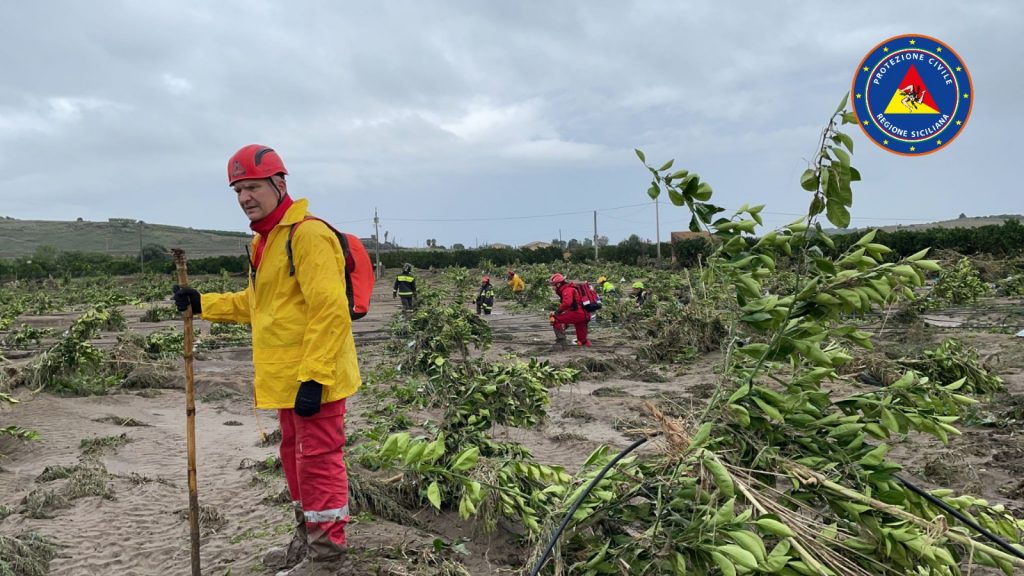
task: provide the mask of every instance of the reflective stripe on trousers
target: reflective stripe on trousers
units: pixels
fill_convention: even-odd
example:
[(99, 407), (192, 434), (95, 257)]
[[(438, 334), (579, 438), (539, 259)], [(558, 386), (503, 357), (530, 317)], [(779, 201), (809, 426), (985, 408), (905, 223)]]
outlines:
[(326, 538), (336, 545), (345, 545), (345, 527), (349, 519), (347, 471), (344, 462), (345, 435), (344, 430), (345, 399), (322, 405), (319, 413), (307, 418), (296, 415), (293, 409), (280, 409), (279, 414), (282, 436), (280, 451), (282, 464), (292, 500), (301, 501), (305, 519), (311, 538)]

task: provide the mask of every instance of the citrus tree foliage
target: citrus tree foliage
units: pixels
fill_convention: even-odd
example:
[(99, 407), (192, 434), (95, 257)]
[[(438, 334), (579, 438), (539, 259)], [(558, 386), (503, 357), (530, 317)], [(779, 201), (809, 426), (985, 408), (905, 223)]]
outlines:
[[(491, 331), (489, 325), (461, 303), (460, 296), (452, 303), (436, 290), (418, 286), (415, 309), (409, 317), (397, 315), (390, 325), (390, 331), (396, 339), (400, 365), (426, 371), (437, 359), (457, 356), (462, 359), (468, 358), (471, 348), (485, 350), (491, 344)], [(456, 275), (457, 294), (465, 294), (468, 274), (464, 269), (457, 269), (449, 274)]]
[[(576, 510), (546, 573), (635, 575), (660, 574), (781, 574), (786, 576), (821, 574), (959, 574), (961, 565), (975, 563), (998, 567), (1008, 574), (1024, 566), (1023, 561), (985, 542), (899, 479), (900, 465), (888, 459), (888, 440), (915, 431), (946, 441), (960, 433), (955, 424), (974, 399), (968, 395), (993, 383), (982, 367), (951, 345), (936, 350), (921, 366), (904, 367), (889, 385), (835, 392), (832, 385), (857, 348), (871, 349), (873, 335), (857, 328), (863, 314), (913, 296), (927, 273), (941, 270), (925, 250), (898, 258), (869, 231), (840, 252), (822, 229), (819, 218), (846, 227), (852, 202), (851, 184), (860, 176), (850, 164), (853, 143), (839, 128), (853, 120), (843, 101), (821, 136), (818, 152), (800, 183), (811, 195), (807, 217), (757, 236), (762, 206), (744, 206), (730, 216), (712, 202), (712, 187), (688, 170), (673, 170), (672, 160), (654, 168), (637, 152), (652, 176), (650, 197), (666, 193), (672, 203), (690, 210), (692, 229), (709, 231), (716, 246), (697, 285), (687, 277), (687, 298), (728, 297), (723, 331), (745, 337), (727, 340), (719, 386), (704, 412), (686, 423), (664, 417), (652, 404), (647, 408), (663, 430), (659, 455), (623, 459), (588, 493)], [(463, 517), (479, 516), (492, 528), (497, 515), (518, 518), (540, 547), (546, 544), (545, 526), (553, 526), (615, 455), (607, 447), (596, 450), (576, 476), (533, 462), (525, 448), (492, 442), (482, 430), (502, 421), (531, 424), (520, 409), (540, 410), (539, 387), (527, 385), (511, 405), (500, 404), (509, 391), (494, 384), (495, 374), (448, 355), (461, 347), (447, 345), (420, 356), (416, 366), (430, 375), (433, 396), (453, 398), (436, 433), (415, 438), (403, 433), (387, 437), (374, 456), (384, 465), (402, 469), (406, 487), (438, 509), (457, 507)], [(1008, 541), (1019, 543), (1024, 525), (1000, 506), (940, 488), (930, 494)], [(790, 273), (780, 277), (775, 268), (784, 261)], [(595, 274), (566, 268), (566, 275)]]
[(948, 305), (958, 305), (976, 302), (981, 297), (988, 296), (991, 292), (989, 285), (982, 281), (977, 270), (973, 266), (968, 258), (961, 258), (954, 267), (942, 270), (924, 305), (928, 307), (940, 307)]
[[(666, 193), (672, 203), (690, 210), (692, 230), (708, 230), (720, 243), (704, 271), (704, 283), (728, 285), (738, 310), (734, 328), (750, 335), (749, 341), (728, 348), (720, 386), (702, 417), (687, 427), (661, 417), (667, 454), (621, 466), (605, 483), (613, 498), (588, 497), (589, 513), (579, 516), (562, 549), (563, 560), (573, 574), (890, 574), (959, 574), (959, 565), (968, 561), (1000, 567), (1008, 574), (1024, 562), (986, 543), (970, 540), (971, 533), (939, 508), (906, 487), (896, 475), (901, 466), (887, 458), (889, 437), (919, 431), (946, 441), (960, 431), (953, 425), (973, 399), (959, 393), (965, 379), (932, 379), (908, 370), (890, 386), (840, 396), (828, 387), (856, 348), (872, 348), (872, 335), (856, 328), (858, 316), (901, 298), (913, 298), (926, 272), (940, 270), (936, 261), (925, 259), (926, 250), (895, 261), (885, 261), (890, 248), (876, 242), (870, 231), (835, 258), (825, 255), (835, 244), (821, 229), (820, 215), (839, 228), (849, 225), (852, 183), (861, 177), (850, 164), (853, 142), (839, 127), (854, 120), (843, 101), (823, 132), (815, 159), (801, 178), (801, 186), (811, 194), (808, 216), (754, 239), (763, 206), (744, 206), (730, 216), (712, 202), (712, 187), (688, 170), (673, 170), (673, 161), (651, 167), (641, 151), (636, 152), (651, 174), (650, 197)], [(932, 493), (1009, 541), (1019, 542), (1023, 524), (998, 506), (944, 489)], [(770, 290), (767, 281), (783, 257), (796, 260), (792, 286), (781, 294)]]

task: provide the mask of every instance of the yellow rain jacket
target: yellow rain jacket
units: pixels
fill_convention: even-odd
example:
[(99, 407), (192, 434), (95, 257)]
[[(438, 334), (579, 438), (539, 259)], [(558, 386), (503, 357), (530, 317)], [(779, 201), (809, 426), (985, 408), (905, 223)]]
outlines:
[(508, 284), (511, 289), (512, 293), (517, 293), (521, 292), (525, 289), (525, 285), (523, 280), (518, 274), (514, 274), (510, 280), (508, 280)]
[[(202, 293), (202, 318), (210, 321), (250, 324), (252, 328), (255, 404), (260, 409), (293, 408), (298, 387), (303, 381), (314, 380), (323, 385), (322, 403), (327, 403), (348, 397), (356, 392), (361, 383), (346, 296), (343, 255), (336, 235), (322, 222), (311, 220), (296, 228), (292, 241), (295, 275), (290, 277), (286, 247), (290, 226), (301, 221), (308, 215), (308, 200), (302, 199), (294, 202), (274, 229), (270, 232), (254, 280), (251, 274), (248, 287), (239, 293)], [(258, 235), (252, 242), (253, 252), (259, 240)]]

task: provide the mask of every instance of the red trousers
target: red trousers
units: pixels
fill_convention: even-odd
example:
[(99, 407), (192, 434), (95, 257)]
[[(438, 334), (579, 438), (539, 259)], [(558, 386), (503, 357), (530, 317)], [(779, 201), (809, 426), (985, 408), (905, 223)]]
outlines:
[(556, 332), (564, 332), (566, 325), (570, 324), (574, 325), (576, 333), (576, 338), (579, 343), (584, 343), (588, 341), (588, 325), (590, 318), (590, 313), (580, 307), (576, 310), (569, 310), (555, 315), (553, 327)]
[(279, 416), (282, 439), (280, 449), (280, 455), (292, 501), (301, 503), (310, 541), (326, 538), (332, 543), (339, 546), (345, 544), (345, 527), (349, 519), (347, 473), (343, 457), (345, 441), (344, 420), (347, 402), (343, 399), (322, 405), (320, 412), (308, 418), (296, 415), (293, 409), (279, 409)]

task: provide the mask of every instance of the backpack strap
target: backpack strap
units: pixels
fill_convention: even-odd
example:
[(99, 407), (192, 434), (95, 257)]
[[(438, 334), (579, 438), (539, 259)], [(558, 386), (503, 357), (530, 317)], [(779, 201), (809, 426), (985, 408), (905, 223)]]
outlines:
[(288, 238), (286, 242), (286, 251), (288, 259), (289, 269), (289, 276), (295, 276), (295, 268), (292, 247), (292, 240), (297, 226), (303, 222), (310, 220), (317, 220), (321, 222), (331, 230), (339, 241), (342, 252), (346, 297), (350, 307), (349, 311), (353, 318), (358, 318), (365, 314), (365, 312), (357, 316), (352, 308), (354, 300), (354, 287), (351, 277), (352, 271), (355, 267), (355, 262), (350, 250), (347, 234), (340, 232), (329, 223), (319, 218), (311, 216), (306, 216), (300, 221), (295, 223), (290, 226)]
[(314, 216), (305, 216), (302, 220), (291, 225), (286, 243), (286, 252), (288, 260), (289, 270), (289, 276), (295, 276), (295, 269), (292, 246), (292, 239), (295, 233), (297, 226), (302, 223), (309, 220), (316, 220), (321, 222), (331, 230), (338, 238), (341, 244), (343, 256), (347, 262), (349, 255), (348, 243), (345, 234), (339, 232), (327, 222)]

